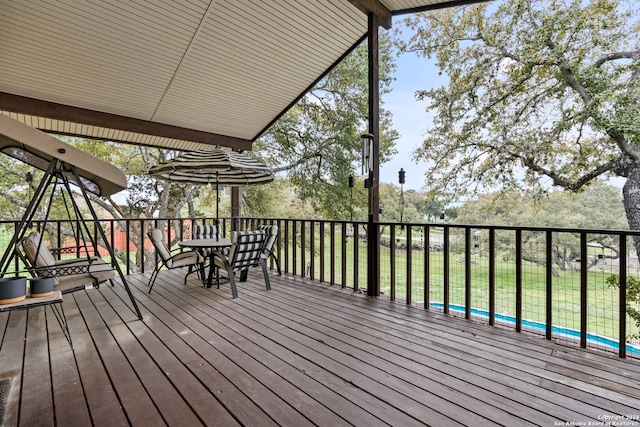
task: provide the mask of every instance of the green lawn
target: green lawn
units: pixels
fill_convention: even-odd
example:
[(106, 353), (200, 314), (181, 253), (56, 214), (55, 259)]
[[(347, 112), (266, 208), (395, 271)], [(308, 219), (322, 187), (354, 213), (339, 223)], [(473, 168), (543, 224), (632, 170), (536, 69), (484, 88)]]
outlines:
[[(589, 270), (587, 281), (588, 308), (587, 313), (588, 332), (608, 337), (617, 340), (619, 312), (618, 299), (618, 289), (610, 288), (604, 279), (610, 275), (617, 273), (617, 268), (606, 266), (601, 270)], [(552, 279), (552, 323), (556, 326), (580, 330), (580, 275), (579, 271), (558, 271), (559, 275)], [(546, 311), (546, 298), (545, 267), (523, 262), (523, 278), (522, 313), (523, 319), (545, 323)], [(496, 289), (495, 293), (496, 313), (516, 317), (516, 267), (514, 261), (497, 259), (496, 264)], [(471, 271), (471, 307), (483, 310), (489, 310), (489, 258), (473, 253)], [(465, 306), (465, 267), (463, 254), (450, 253), (449, 290), (450, 304)], [(341, 274), (343, 257), (340, 236), (336, 236), (334, 265), (336, 282), (350, 288), (354, 288), (354, 239), (349, 239), (345, 255), (346, 265), (346, 277), (344, 281)], [(429, 287), (429, 300), (431, 304), (444, 302), (444, 282), (443, 253), (431, 252), (429, 256), (430, 264)], [(411, 298), (416, 304), (424, 301), (425, 284), (424, 271), (424, 251), (413, 250), (412, 254), (411, 271)], [(406, 300), (407, 284), (407, 251), (395, 249), (395, 299)], [(391, 296), (391, 249), (381, 246), (381, 291), (387, 296)], [(367, 244), (359, 241), (358, 278), (358, 287), (367, 288)], [(325, 239), (325, 269), (324, 280), (329, 282), (331, 264), (330, 241), (327, 235)], [(316, 249), (313, 278), (320, 279), (320, 260)], [(627, 330), (629, 334), (638, 332), (638, 326), (627, 316)], [(297, 274), (305, 270), (301, 264), (302, 259), (299, 247), (297, 253)], [(289, 248), (289, 271), (293, 270), (292, 259), (293, 251)], [(307, 248), (306, 262), (310, 264), (310, 254)], [(631, 270), (629, 274), (637, 276), (640, 272)]]

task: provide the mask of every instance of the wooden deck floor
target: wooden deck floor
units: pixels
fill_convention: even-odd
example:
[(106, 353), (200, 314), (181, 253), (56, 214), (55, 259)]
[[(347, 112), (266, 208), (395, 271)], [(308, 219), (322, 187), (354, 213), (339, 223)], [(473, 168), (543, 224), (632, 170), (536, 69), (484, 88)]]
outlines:
[(545, 340), (487, 326), (298, 279), (272, 276), (273, 291), (266, 292), (258, 271), (252, 272), (249, 282), (240, 286), (238, 299), (232, 300), (229, 288), (203, 289), (193, 278), (186, 287), (182, 285), (182, 271), (161, 273), (151, 295), (146, 294), (147, 275), (129, 276), (145, 319), (141, 322), (133, 315), (120, 285), (66, 295), (63, 307), (74, 344), (71, 350), (50, 308), (0, 314), (0, 379), (12, 379), (5, 414), (6, 426), (77, 425), (194, 426), (198, 425), (291, 426), (364, 426), (535, 425), (552, 426), (567, 422), (598, 422), (609, 416), (640, 417), (640, 363), (557, 345)]

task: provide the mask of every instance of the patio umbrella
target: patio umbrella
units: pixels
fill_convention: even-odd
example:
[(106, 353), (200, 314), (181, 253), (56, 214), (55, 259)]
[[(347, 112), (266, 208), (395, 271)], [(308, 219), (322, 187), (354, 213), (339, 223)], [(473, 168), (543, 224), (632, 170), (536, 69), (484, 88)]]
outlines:
[(160, 163), (149, 169), (148, 175), (174, 182), (198, 185), (216, 184), (216, 219), (219, 215), (218, 206), (218, 196), (219, 186), (243, 186), (263, 184), (268, 183), (274, 180), (274, 173), (270, 168), (246, 155), (234, 151), (217, 148), (201, 150), (185, 153), (174, 158)]

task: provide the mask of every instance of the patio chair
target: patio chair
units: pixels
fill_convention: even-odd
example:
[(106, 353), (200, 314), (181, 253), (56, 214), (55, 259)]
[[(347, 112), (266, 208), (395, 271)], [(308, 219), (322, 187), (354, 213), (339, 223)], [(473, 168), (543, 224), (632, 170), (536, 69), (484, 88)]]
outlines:
[[(164, 230), (156, 228), (147, 233), (160, 259), (155, 268), (150, 279), (149, 286), (149, 293), (151, 293), (154, 283), (161, 268), (165, 267), (169, 269), (188, 267), (188, 272), (184, 278), (184, 284), (186, 284), (187, 277), (194, 272), (201, 272), (204, 266), (204, 257), (196, 251), (185, 251), (177, 253), (174, 256), (164, 241)], [(175, 249), (174, 252), (182, 249)]]
[(16, 248), (18, 255), (23, 261), (32, 275), (37, 276), (54, 277), (54, 290), (60, 290), (63, 294), (83, 289), (88, 285), (96, 287), (105, 282), (109, 281), (113, 287), (114, 269), (98, 256), (88, 256), (76, 258), (56, 260), (51, 251), (65, 253), (64, 249), (50, 250), (46, 245), (39, 232), (32, 232), (22, 240)]
[(269, 257), (273, 259), (277, 267), (278, 275), (282, 275), (279, 262), (277, 257), (273, 250), (274, 245), (277, 239), (278, 234), (279, 230), (278, 226), (274, 225), (260, 225), (258, 230), (264, 231), (266, 236), (266, 240), (263, 248), (262, 255), (266, 261)]
[(194, 227), (193, 238), (216, 238), (220, 234), (219, 229), (217, 225), (197, 225)]
[[(273, 247), (277, 239), (279, 228), (275, 225), (260, 225), (258, 229), (266, 234), (266, 239), (262, 251), (262, 256), (267, 262), (270, 256), (274, 261), (277, 267), (278, 275), (282, 275), (279, 262), (277, 257), (273, 251)], [(243, 269), (240, 274), (240, 281), (243, 282), (247, 280), (248, 273), (248, 269)]]
[[(264, 231), (247, 231), (234, 233), (232, 237), (233, 244), (231, 248), (228, 257), (220, 253), (214, 252), (214, 262), (217, 267), (226, 271), (228, 276), (233, 298), (238, 298), (235, 276), (235, 272), (245, 270), (260, 265), (262, 269), (267, 291), (271, 289), (265, 258), (261, 255), (266, 238)], [(217, 285), (219, 289), (219, 274), (217, 277)]]
[[(193, 239), (214, 239), (220, 235), (220, 231), (218, 225), (196, 225), (193, 230)], [(205, 257), (205, 258), (209, 256), (211, 251), (210, 249), (198, 249), (199, 253)]]

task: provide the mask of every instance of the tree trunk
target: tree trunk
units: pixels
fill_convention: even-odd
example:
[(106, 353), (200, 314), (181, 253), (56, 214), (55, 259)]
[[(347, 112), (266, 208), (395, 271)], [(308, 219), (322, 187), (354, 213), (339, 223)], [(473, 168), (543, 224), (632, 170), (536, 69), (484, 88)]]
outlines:
[[(630, 230), (640, 230), (640, 165), (635, 164), (629, 167), (628, 172), (627, 180), (623, 187), (623, 201)], [(636, 253), (640, 255), (640, 236), (634, 236), (633, 239)], [(626, 256), (626, 254), (621, 254), (621, 256)]]

